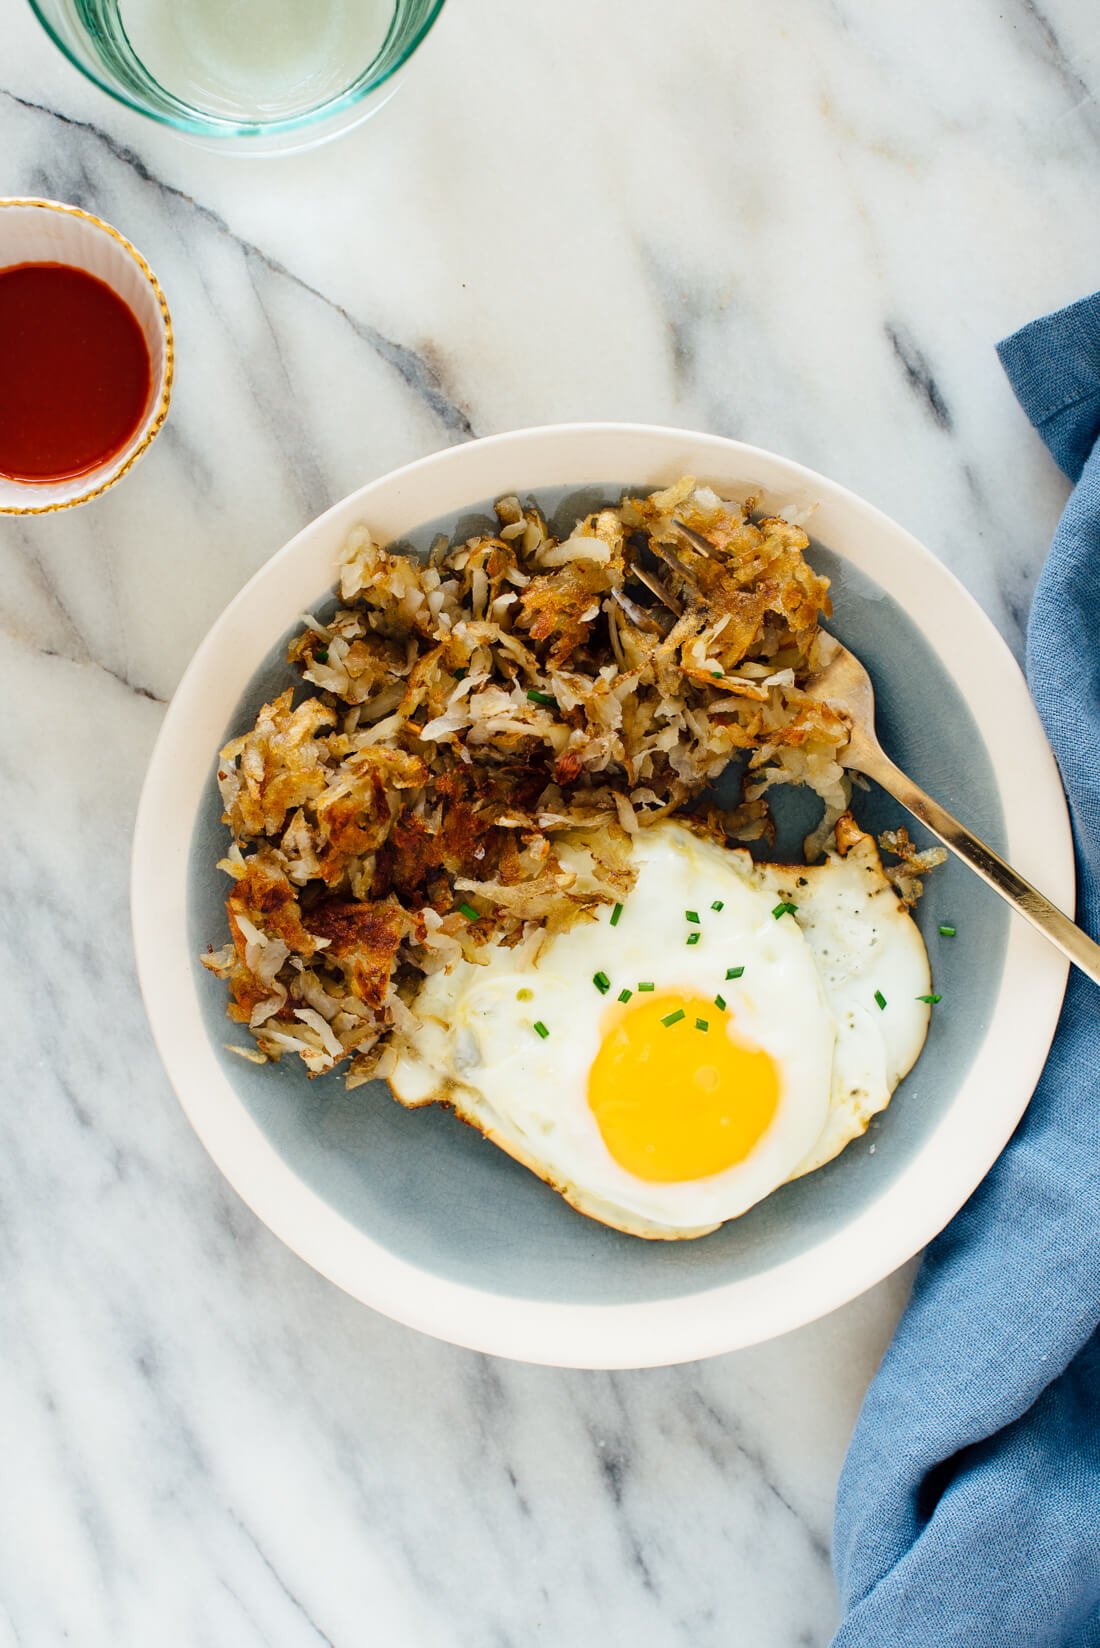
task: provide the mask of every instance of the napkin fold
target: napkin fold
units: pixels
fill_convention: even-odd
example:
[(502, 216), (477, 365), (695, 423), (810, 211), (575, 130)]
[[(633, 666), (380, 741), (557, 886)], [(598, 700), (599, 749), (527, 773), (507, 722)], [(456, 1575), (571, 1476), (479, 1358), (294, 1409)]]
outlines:
[[(865, 1400), (839, 1486), (834, 1536), (834, 1560), (844, 1613), (835, 1648), (1100, 1648), (1100, 989), (1073, 969), (1052, 1051), (1030, 1106), (1004, 1153), (960, 1213), (927, 1250), (899, 1328)], [(1072, 814), (1079, 876), (1077, 921), (1100, 938), (1100, 292), (1074, 306), (1038, 320), (999, 344), (999, 356), (1026, 413), (1075, 488), (1063, 513), (1035, 594), (1028, 630), (1027, 679), (1060, 768)]]

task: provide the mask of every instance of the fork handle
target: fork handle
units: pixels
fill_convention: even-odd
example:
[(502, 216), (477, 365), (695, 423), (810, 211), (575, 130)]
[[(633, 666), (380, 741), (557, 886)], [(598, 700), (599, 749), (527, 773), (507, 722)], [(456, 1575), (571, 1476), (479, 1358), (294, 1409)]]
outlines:
[(875, 780), (931, 831), (1095, 983), (1100, 984), (1100, 946), (986, 844), (917, 785), (879, 749), (860, 749), (859, 769)]

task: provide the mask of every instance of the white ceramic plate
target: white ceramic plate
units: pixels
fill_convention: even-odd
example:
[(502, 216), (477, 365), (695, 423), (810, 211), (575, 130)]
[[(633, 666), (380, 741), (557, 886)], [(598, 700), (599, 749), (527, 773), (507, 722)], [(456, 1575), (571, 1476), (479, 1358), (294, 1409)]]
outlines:
[[(871, 1134), (824, 1170), (778, 1192), (744, 1218), (697, 1243), (645, 1244), (583, 1220), (542, 1184), (440, 1110), (406, 1113), (374, 1086), (346, 1096), (338, 1076), (310, 1084), (288, 1063), (258, 1069), (225, 1053), (224, 990), (196, 961), (204, 942), (222, 943), (218, 812), (213, 776), (217, 747), (291, 676), (279, 649), (302, 611), (323, 605), (347, 529), (363, 520), (382, 541), (421, 537), (427, 523), (453, 523), (508, 491), (551, 501), (584, 488), (614, 499), (623, 485), (661, 485), (690, 472), (733, 496), (755, 491), (769, 508), (813, 508), (811, 558), (834, 576), (834, 629), (874, 667), (886, 744), (938, 797), (989, 836), (1020, 870), (1067, 910), (1073, 905), (1072, 839), (1057, 772), (1017, 666), (993, 627), (955, 578), (901, 527), (843, 488), (778, 456), (716, 437), (644, 426), (572, 425), (512, 433), (447, 450), (364, 487), (312, 523), (263, 567), (214, 625), (178, 687), (152, 758), (137, 820), (131, 896), (139, 974), (158, 1049), (191, 1122), (221, 1170), (263, 1221), (311, 1265), (359, 1299), (397, 1320), (465, 1346), (542, 1363), (625, 1368), (689, 1360), (750, 1344), (801, 1325), (870, 1288), (923, 1246), (959, 1208), (1000, 1152), (1028, 1101), (1047, 1053), (1064, 989), (1067, 964), (956, 862), (933, 876), (921, 916), (943, 998), (923, 1057)], [(866, 799), (871, 825), (903, 816), (875, 796)], [(956, 941), (935, 940), (939, 920), (958, 926)]]

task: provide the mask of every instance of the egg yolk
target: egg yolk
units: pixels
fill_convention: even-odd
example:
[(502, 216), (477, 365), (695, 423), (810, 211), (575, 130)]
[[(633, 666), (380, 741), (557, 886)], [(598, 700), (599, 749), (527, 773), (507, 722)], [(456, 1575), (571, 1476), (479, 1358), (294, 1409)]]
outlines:
[(588, 1100), (608, 1152), (619, 1165), (639, 1179), (666, 1182), (693, 1180), (717, 1174), (746, 1159), (770, 1125), (778, 1105), (780, 1086), (777, 1069), (769, 1054), (736, 1040), (730, 1013), (701, 997), (656, 992), (633, 1002), (611, 1019), (589, 1073)]

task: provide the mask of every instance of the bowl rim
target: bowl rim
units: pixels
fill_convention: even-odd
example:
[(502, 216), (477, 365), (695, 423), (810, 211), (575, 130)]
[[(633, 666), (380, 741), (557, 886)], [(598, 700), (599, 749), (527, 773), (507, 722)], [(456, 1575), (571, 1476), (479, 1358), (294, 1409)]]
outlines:
[[(766, 472), (838, 509), (854, 525), (879, 535), (892, 556), (887, 593), (915, 600), (909, 615), (967, 696), (989, 754), (1005, 815), (1008, 856), (1062, 908), (1073, 909), (1075, 875), (1071, 831), (1058, 771), (1019, 667), (993, 623), (955, 575), (905, 529), (849, 489), (792, 460), (725, 437), (664, 426), (605, 422), (548, 425), (500, 434), (431, 454), (362, 486), (309, 523), (254, 574), (211, 627), (178, 684), (155, 745), (140, 798), (133, 842), (131, 908), (138, 975), (156, 1046), (185, 1112), (216, 1165), (262, 1221), (306, 1262), (357, 1299), (406, 1325), (467, 1348), (535, 1363), (580, 1368), (630, 1368), (686, 1362), (751, 1345), (806, 1324), (858, 1296), (906, 1263), (955, 1215), (999, 1155), (1028, 1103), (1053, 1038), (1068, 972), (1065, 960), (1023, 922), (1010, 921), (998, 995), (973, 1063), (936, 1128), (889, 1186), (850, 1222), (805, 1252), (744, 1279), (675, 1298), (599, 1305), (515, 1298), (435, 1275), (397, 1256), (338, 1212), (294, 1174), (248, 1112), (214, 1056), (201, 1018), (187, 939), (186, 901), (189, 852), (202, 785), (193, 805), (179, 805), (181, 774), (207, 782), (217, 740), (232, 709), (223, 667), (255, 643), (250, 613), (258, 590), (323, 562), (320, 589), (332, 578), (335, 547), (353, 519), (367, 516), (393, 534), (473, 506), (494, 492), (589, 484), (587, 479), (521, 483), (522, 456), (580, 447), (622, 451), (602, 479), (632, 475), (629, 446), (691, 448), (702, 476), (711, 453), (717, 469), (737, 461), (747, 478)], [(451, 507), (415, 516), (416, 483), (432, 472), (463, 496)], [(513, 482), (464, 485), (467, 470), (507, 473), (514, 460)], [(1028, 825), (1006, 800), (1006, 785), (1028, 798)], [(196, 729), (196, 716), (217, 726), (210, 741)], [(202, 702), (214, 680), (217, 715)], [(935, 633), (924, 622), (935, 608)], [(297, 613), (283, 612), (285, 630)]]
[[(139, 427), (141, 440), (133, 448), (128, 441), (115, 465), (103, 474), (101, 465), (88, 473), (102, 476), (95, 484), (74, 497), (34, 505), (0, 504), (0, 515), (15, 516), (44, 515), (79, 506), (101, 495), (119, 482), (140, 459), (162, 428), (168, 415), (175, 371), (174, 333), (166, 297), (152, 268), (134, 245), (108, 222), (83, 208), (44, 197), (0, 197), (0, 211), (9, 208), (31, 208), (57, 212), (105, 233), (130, 256), (153, 291), (160, 317), (164, 346), (164, 362), (159, 393)], [(44, 483), (25, 483), (29, 495)]]

